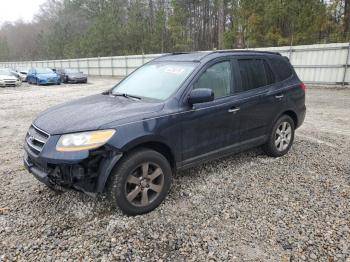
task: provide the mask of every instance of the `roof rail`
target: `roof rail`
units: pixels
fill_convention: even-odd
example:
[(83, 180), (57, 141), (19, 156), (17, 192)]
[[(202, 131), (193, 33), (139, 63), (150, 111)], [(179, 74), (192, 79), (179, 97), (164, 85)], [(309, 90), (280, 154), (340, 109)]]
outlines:
[(268, 51), (264, 51), (249, 49), (233, 49), (231, 50), (221, 50), (213, 51), (213, 53), (229, 53), (234, 52), (232, 53), (239, 52), (245, 52), (249, 53), (250, 52), (261, 53), (272, 54), (281, 56), (282, 55), (278, 52)]
[(169, 54), (174, 55), (179, 55), (184, 54), (188, 54), (191, 52), (173, 52)]
[(158, 58), (163, 58), (169, 56), (176, 55), (187, 54), (190, 52), (173, 52), (171, 53), (167, 53), (160, 55), (160, 56), (153, 59), (152, 58), (152, 62), (154, 60), (160, 59)]

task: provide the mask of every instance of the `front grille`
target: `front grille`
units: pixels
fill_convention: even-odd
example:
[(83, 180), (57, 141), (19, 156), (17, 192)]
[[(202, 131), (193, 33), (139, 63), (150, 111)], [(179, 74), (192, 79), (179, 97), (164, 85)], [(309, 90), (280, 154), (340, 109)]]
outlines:
[(12, 80), (6, 79), (4, 81), (6, 86), (15, 86), (16, 84), (16, 80)]
[(28, 146), (28, 147), (31, 151), (33, 153), (36, 155), (39, 155), (48, 139), (49, 139), (49, 134), (48, 134), (34, 126), (33, 124), (29, 129), (26, 136), (26, 142)]

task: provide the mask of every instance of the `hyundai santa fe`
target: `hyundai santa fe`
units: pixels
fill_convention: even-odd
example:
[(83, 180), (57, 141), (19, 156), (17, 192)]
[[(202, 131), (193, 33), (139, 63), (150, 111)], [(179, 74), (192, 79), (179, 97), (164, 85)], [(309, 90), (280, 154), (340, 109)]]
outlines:
[(92, 194), (106, 192), (110, 199), (111, 203), (129, 215), (143, 214), (154, 209), (164, 200), (171, 186), (172, 178), (176, 171), (185, 169), (203, 162), (256, 147), (261, 146), (268, 155), (274, 157), (281, 157), (289, 151), (293, 143), (295, 130), (303, 123), (306, 111), (305, 102), (305, 86), (299, 79), (288, 59), (277, 53), (250, 51), (215, 51), (213, 52), (179, 53), (164, 55), (140, 67), (108, 91), (49, 108), (38, 116), (31, 125), (26, 136), (24, 162), (26, 167), (37, 179), (53, 189), (71, 188)]

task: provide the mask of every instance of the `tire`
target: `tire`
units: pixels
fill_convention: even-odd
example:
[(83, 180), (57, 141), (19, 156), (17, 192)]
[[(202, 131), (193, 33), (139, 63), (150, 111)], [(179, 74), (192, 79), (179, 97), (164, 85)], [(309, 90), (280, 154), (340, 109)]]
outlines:
[(62, 188), (62, 187), (51, 184), (46, 184), (45, 186), (51, 190), (52, 191), (56, 193), (62, 193), (66, 191)]
[(271, 133), (266, 144), (263, 146), (263, 150), (264, 150), (266, 154), (272, 157), (280, 157), (286, 154), (290, 149), (292, 145), (294, 140), (295, 130), (295, 125), (293, 119), (287, 115), (283, 115), (276, 121), (271, 131)]
[(168, 161), (163, 155), (153, 150), (147, 149), (140, 149), (128, 153), (117, 165), (113, 170), (107, 186), (107, 193), (112, 204), (121, 209), (123, 213), (133, 216), (147, 213), (158, 207), (168, 194), (172, 180), (172, 170)]

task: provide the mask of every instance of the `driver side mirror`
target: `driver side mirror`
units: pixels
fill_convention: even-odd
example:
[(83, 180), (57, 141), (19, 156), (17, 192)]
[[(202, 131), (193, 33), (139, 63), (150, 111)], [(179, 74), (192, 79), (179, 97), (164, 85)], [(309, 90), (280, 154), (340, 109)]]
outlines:
[(212, 90), (208, 88), (199, 88), (197, 89), (193, 89), (189, 95), (188, 102), (192, 105), (200, 103), (210, 102), (214, 100), (214, 94)]

